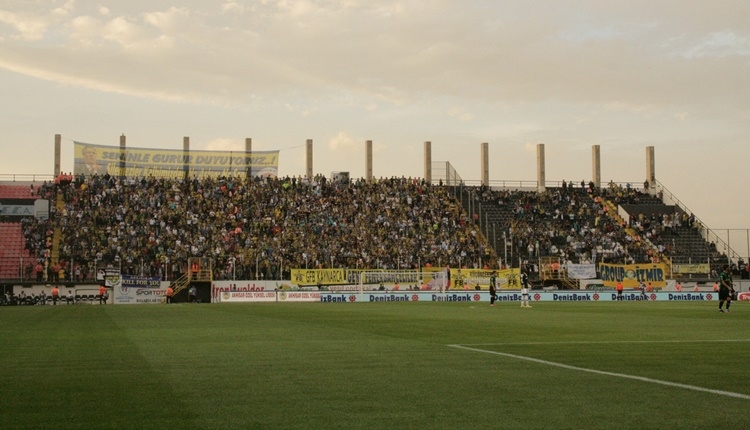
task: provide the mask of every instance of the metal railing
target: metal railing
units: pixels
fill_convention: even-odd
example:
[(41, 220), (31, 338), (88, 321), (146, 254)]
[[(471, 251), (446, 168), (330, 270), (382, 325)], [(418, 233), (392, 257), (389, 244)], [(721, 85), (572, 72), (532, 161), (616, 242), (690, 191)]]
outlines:
[[(738, 261), (742, 256), (728, 245), (715, 231), (711, 229), (699, 218), (682, 202), (659, 181), (655, 181), (656, 193), (662, 196), (662, 201), (668, 200), (685, 212), (694, 216), (696, 224), (700, 230), (702, 237), (709, 243), (714, 243), (718, 252), (724, 252), (727, 257), (727, 263), (731, 264)], [(750, 256), (750, 251), (747, 252)], [(750, 244), (750, 240), (747, 242)]]
[(0, 174), (0, 182), (19, 182), (28, 183), (33, 182), (54, 181), (54, 175), (50, 174)]

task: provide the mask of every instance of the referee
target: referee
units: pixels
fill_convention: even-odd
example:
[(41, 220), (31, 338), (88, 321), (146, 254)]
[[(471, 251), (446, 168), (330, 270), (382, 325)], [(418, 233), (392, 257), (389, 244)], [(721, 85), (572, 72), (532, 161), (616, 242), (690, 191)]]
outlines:
[(727, 312), (730, 312), (730, 307), (732, 299), (732, 294), (733, 289), (731, 276), (729, 272), (729, 265), (725, 264), (721, 273), (720, 272), (719, 287), (719, 312), (724, 313), (725, 311), (722, 307), (726, 301), (726, 311)]

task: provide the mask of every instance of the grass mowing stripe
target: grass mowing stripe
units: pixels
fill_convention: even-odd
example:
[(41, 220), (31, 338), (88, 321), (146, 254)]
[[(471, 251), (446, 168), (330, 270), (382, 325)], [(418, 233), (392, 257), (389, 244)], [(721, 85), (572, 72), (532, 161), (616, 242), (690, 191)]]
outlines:
[[(183, 419), (178, 411), (180, 399), (175, 396), (159, 371), (148, 364), (135, 345), (111, 317), (112, 306), (76, 306), (46, 306), (3, 309), (4, 317), (16, 317), (25, 322), (23, 327), (16, 325), (13, 330), (0, 332), (0, 341), (4, 346), (0, 352), (0, 376), (3, 380), (0, 410), (4, 429), (25, 428), (48, 428), (109, 429), (132, 428), (132, 423), (138, 423), (139, 428), (167, 428)], [(169, 403), (170, 407), (160, 408), (154, 406)]]
[(446, 345), (449, 347), (484, 353), (502, 356), (515, 359), (533, 362), (565, 369), (615, 377), (635, 380), (650, 383), (709, 393), (746, 400), (750, 400), (750, 395), (706, 388), (685, 384), (637, 376), (580, 367), (524, 356), (476, 348), (460, 345)]

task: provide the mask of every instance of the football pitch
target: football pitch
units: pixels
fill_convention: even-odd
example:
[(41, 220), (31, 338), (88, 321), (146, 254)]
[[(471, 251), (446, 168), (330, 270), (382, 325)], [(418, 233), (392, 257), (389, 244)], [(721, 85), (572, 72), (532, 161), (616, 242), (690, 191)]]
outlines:
[(750, 311), (746, 303), (734, 303), (731, 314), (719, 314), (716, 302), (543, 303), (526, 310), (512, 303), (390, 303), (325, 304), (317, 303), (0, 307), (0, 427), (4, 429), (330, 429), (658, 429), (750, 429)]

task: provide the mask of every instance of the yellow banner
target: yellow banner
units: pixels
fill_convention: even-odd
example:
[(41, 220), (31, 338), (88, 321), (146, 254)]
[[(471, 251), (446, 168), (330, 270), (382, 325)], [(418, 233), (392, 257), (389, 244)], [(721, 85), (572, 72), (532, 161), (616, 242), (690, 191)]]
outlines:
[(674, 264), (672, 267), (673, 272), (676, 274), (710, 274), (710, 264)]
[(615, 287), (618, 282), (622, 282), (624, 288), (637, 288), (641, 282), (647, 284), (651, 283), (653, 287), (666, 287), (666, 269), (664, 263), (653, 263), (624, 265), (601, 263), (599, 265), (600, 275), (603, 281), (604, 286), (609, 287)]
[[(445, 268), (425, 267), (422, 271), (412, 270), (397, 271), (370, 269), (291, 269), (291, 275), (292, 283), (297, 285), (308, 286), (320, 284), (325, 285), (356, 285), (360, 283), (361, 273), (368, 272), (368, 279), (364, 280), (365, 284), (382, 283), (390, 285), (395, 282), (412, 282), (418, 284), (417, 279), (422, 282), (429, 283), (435, 279), (435, 274), (443, 272)], [(520, 270), (516, 268), (503, 270), (459, 269), (450, 269), (451, 279), (450, 289), (476, 289), (477, 284), (482, 289), (489, 289), (489, 280), (493, 272), (497, 272), (497, 281), (500, 288), (509, 289), (520, 289)]]
[(315, 285), (319, 284), (324, 285), (335, 285), (348, 284), (345, 269), (291, 269), (291, 276), (292, 284), (301, 285)]
[[(470, 269), (465, 268), (461, 269), (455, 268), (450, 268), (451, 282), (451, 289), (476, 289), (477, 284), (482, 289), (489, 289), (489, 280), (493, 272), (496, 272), (497, 283), (501, 289), (520, 289), (520, 269), (516, 268), (500, 270)], [(422, 269), (426, 273), (443, 271), (446, 268), (438, 268), (432, 267)]]
[(113, 176), (173, 178), (184, 178), (186, 171), (188, 178), (196, 177), (243, 176), (250, 172), (251, 176), (277, 177), (279, 151), (254, 151), (249, 153), (242, 151), (189, 151), (162, 149), (128, 148), (122, 149), (117, 147), (74, 142), (74, 174), (90, 175), (107, 173)]

